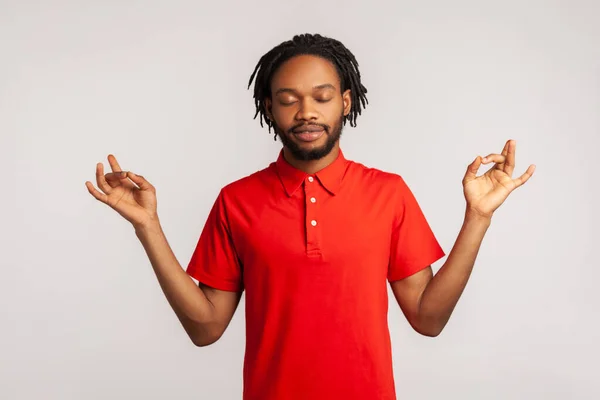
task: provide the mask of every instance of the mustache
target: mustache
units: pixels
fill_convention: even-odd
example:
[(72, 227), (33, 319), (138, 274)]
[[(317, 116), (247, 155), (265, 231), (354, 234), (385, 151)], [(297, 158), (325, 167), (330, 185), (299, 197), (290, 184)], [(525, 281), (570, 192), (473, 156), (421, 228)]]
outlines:
[(315, 128), (319, 128), (323, 130), (328, 134), (330, 129), (328, 125), (324, 124), (317, 124), (311, 123), (313, 124), (300, 124), (295, 126), (288, 130), (288, 133), (294, 133), (302, 130), (302, 128), (311, 127)]

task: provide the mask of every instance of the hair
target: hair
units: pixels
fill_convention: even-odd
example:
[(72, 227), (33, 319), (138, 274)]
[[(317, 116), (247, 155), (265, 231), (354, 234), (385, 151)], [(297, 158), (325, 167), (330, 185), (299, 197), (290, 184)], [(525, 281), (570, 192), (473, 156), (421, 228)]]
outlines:
[[(342, 93), (349, 89), (351, 90), (351, 111), (343, 120), (344, 126), (348, 120), (352, 127), (356, 126), (356, 120), (368, 103), (366, 95), (367, 89), (361, 82), (361, 77), (358, 67), (358, 63), (354, 55), (340, 41), (317, 34), (303, 34), (294, 36), (292, 40), (283, 42), (269, 51), (261, 57), (252, 74), (248, 86), (248, 90), (255, 78), (254, 93), (254, 98), (256, 109), (254, 120), (260, 113), (260, 123), (263, 127), (263, 121), (267, 124), (269, 133), (274, 124), (268, 117), (265, 106), (265, 98), (271, 97), (271, 79), (276, 70), (286, 61), (298, 55), (314, 55), (328, 60), (336, 67), (340, 80)], [(275, 131), (275, 141), (278, 135)]]

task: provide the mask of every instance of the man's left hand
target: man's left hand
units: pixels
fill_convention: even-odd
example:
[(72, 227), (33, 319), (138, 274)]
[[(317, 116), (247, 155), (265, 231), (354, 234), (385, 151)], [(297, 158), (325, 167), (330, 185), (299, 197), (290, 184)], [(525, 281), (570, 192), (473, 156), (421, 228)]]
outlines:
[[(469, 166), (463, 180), (463, 187), (465, 198), (467, 202), (467, 211), (479, 216), (487, 218), (491, 218), (494, 212), (505, 200), (512, 191), (526, 183), (533, 174), (535, 170), (535, 165), (530, 165), (526, 172), (518, 178), (512, 179), (515, 163), (516, 142), (513, 140), (508, 140), (501, 154), (490, 154), (482, 159), (479, 155)], [(496, 163), (493, 167), (484, 174), (478, 177), (476, 175), (481, 165), (491, 163)]]

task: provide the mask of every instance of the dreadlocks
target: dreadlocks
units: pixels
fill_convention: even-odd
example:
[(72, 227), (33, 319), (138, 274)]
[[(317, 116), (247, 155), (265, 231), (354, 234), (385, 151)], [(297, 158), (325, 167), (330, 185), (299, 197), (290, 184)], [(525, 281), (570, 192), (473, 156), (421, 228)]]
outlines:
[[(249, 89), (255, 77), (254, 96), (256, 111), (254, 119), (260, 114), (260, 122), (263, 127), (263, 120), (267, 125), (270, 133), (273, 124), (266, 112), (264, 99), (271, 96), (271, 78), (280, 65), (291, 58), (298, 55), (314, 55), (329, 60), (335, 67), (341, 80), (341, 92), (351, 89), (351, 111), (343, 120), (344, 126), (348, 120), (352, 127), (356, 126), (356, 119), (368, 102), (366, 97), (367, 89), (361, 82), (361, 77), (358, 67), (358, 63), (355, 57), (340, 41), (317, 34), (302, 34), (294, 36), (292, 40), (283, 42), (261, 57), (250, 78), (248, 89)], [(275, 141), (278, 136), (275, 131)]]

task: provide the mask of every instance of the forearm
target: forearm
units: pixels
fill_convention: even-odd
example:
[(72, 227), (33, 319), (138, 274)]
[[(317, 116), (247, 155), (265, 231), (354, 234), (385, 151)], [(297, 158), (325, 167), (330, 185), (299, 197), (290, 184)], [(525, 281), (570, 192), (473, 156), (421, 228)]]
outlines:
[(213, 340), (209, 327), (214, 326), (214, 308), (202, 290), (183, 269), (174, 254), (159, 223), (159, 222), (147, 226), (134, 228), (136, 233), (148, 256), (161, 288), (172, 308), (186, 331), (194, 343), (199, 345), (209, 343)]
[(424, 290), (419, 303), (418, 323), (422, 330), (433, 336), (439, 334), (448, 321), (469, 279), (484, 236), (491, 222), (489, 218), (483, 217), (467, 212), (462, 227), (453, 247), (444, 264), (428, 283)]

